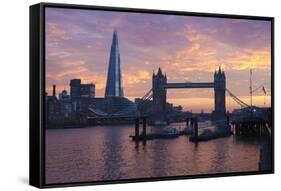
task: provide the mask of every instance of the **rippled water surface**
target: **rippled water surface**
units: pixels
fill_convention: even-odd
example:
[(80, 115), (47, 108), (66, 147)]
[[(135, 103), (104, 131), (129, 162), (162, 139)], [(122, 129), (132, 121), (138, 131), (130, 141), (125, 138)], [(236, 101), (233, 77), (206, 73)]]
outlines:
[[(155, 140), (147, 141), (145, 146), (140, 142), (138, 145), (130, 140), (129, 135), (133, 135), (135, 126), (129, 125), (121, 126), (102, 126), (77, 129), (46, 130), (46, 183), (82, 182), (89, 181), (109, 180), (152, 177), (173, 176), (229, 172), (254, 171), (258, 170), (259, 153), (260, 143), (253, 141), (245, 141), (239, 140), (232, 136), (226, 138), (222, 138), (206, 142), (201, 142), (197, 145), (189, 141), (188, 136), (181, 136), (175, 139)], [(154, 128), (148, 127), (148, 132), (159, 130)]]

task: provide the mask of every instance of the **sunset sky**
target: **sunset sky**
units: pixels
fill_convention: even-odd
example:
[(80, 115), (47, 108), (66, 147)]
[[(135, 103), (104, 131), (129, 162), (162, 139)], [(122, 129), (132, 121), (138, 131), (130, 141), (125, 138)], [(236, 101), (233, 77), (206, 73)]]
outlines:
[[(271, 21), (264, 21), (199, 17), (133, 13), (85, 10), (58, 8), (46, 8), (46, 91), (51, 94), (51, 85), (56, 83), (58, 93), (65, 89), (69, 92), (69, 81), (74, 78), (80, 78), (83, 83), (96, 83), (96, 97), (104, 97), (108, 63), (113, 31), (117, 29), (121, 59), (121, 66), (125, 96), (132, 100), (137, 97), (142, 97), (151, 87), (151, 81), (153, 70), (157, 71), (159, 66), (167, 74), (168, 82), (212, 82), (215, 70), (221, 65), (225, 71), (227, 87), (237, 96), (249, 104), (249, 81), (250, 67), (253, 67), (253, 89), (263, 85), (268, 93), (266, 97), (261, 89), (254, 93), (253, 104), (259, 106), (270, 105), (271, 65)], [(203, 109), (208, 112), (213, 110), (214, 104), (213, 98), (214, 94), (214, 89), (179, 89), (175, 90), (168, 90), (168, 101), (176, 105), (182, 105), (185, 110), (199, 111)], [(240, 107), (227, 96), (227, 110)]]

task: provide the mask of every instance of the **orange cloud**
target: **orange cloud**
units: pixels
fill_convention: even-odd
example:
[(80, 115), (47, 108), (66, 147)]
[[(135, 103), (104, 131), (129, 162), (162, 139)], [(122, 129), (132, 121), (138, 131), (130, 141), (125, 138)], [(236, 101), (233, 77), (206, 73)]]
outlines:
[(104, 75), (98, 74), (94, 74), (91, 76), (82, 76), (81, 79), (83, 83), (94, 83), (95, 85), (96, 92), (98, 96), (102, 96), (104, 93), (106, 81), (106, 76)]
[[(270, 67), (270, 48), (263, 48), (270, 45), (268, 43), (254, 47), (252, 41), (242, 46), (232, 42), (238, 38), (228, 39), (228, 35), (223, 38), (218, 38), (219, 34), (234, 33), (236, 31), (226, 27), (224, 31), (214, 25), (215, 28), (207, 26), (198, 27), (198, 21), (188, 22), (186, 26), (181, 24), (176, 36), (171, 36), (175, 31), (173, 27), (170, 31), (166, 31), (169, 35), (158, 38), (156, 43), (154, 35), (160, 33), (152, 30), (152, 39), (146, 38), (146, 33), (140, 32), (141, 36), (133, 35), (134, 29), (127, 30), (121, 26), (123, 21), (126, 21), (126, 14), (123, 13), (107, 21), (106, 27), (92, 28), (84, 27), (78, 23), (73, 22), (57, 24), (50, 22), (47, 23), (47, 58), (50, 67), (47, 76), (48, 84), (57, 83), (59, 89), (65, 89), (60, 85), (64, 83), (66, 88), (69, 88), (69, 80), (73, 78), (80, 78), (83, 83), (95, 83), (97, 96), (104, 96), (106, 81), (107, 64), (101, 65), (101, 63), (107, 63), (108, 59), (112, 28), (118, 28), (122, 62), (123, 85), (126, 96), (133, 100), (136, 97), (142, 97), (151, 87), (152, 71), (160, 66), (167, 73), (168, 81), (172, 82), (195, 81), (212, 81), (214, 69), (221, 65), (225, 68), (227, 77), (227, 84), (231, 90), (234, 89), (242, 95), (247, 95), (248, 87), (248, 77), (240, 80), (235, 70), (246, 70), (250, 67), (263, 69), (256, 78), (268, 77), (261, 73)], [(201, 90), (168, 91), (169, 101), (175, 105), (182, 105), (188, 110), (200, 111), (203, 106), (204, 111), (209, 111), (213, 110), (213, 90)], [(264, 96), (258, 97), (254, 96), (254, 103), (263, 106)], [(232, 101), (227, 97), (228, 108), (240, 107), (236, 105), (231, 106)], [(249, 98), (241, 97), (245, 102), (249, 103)], [(244, 34), (250, 36), (255, 34), (249, 31)], [(270, 103), (270, 95), (266, 100), (266, 104)], [(154, 42), (150, 44), (143, 43), (155, 40), (155, 47)], [(261, 36), (256, 36), (257, 42), (259, 42)], [(228, 20), (234, 23), (239, 22), (236, 20)], [(134, 20), (134, 26), (141, 26), (136, 24)], [(110, 31), (108, 37), (105, 33)], [(70, 39), (66, 44), (65, 39)], [(147, 19), (144, 19), (144, 23), (147, 23)], [(168, 26), (165, 25), (161, 31)], [(153, 29), (158, 26), (153, 25)], [(150, 29), (148, 25), (145, 29)]]
[(167, 63), (165, 68), (170, 71), (174, 71), (173, 73), (177, 71), (184, 72), (198, 71), (213, 72), (219, 65), (223, 66), (227, 70), (243, 70), (251, 68), (270, 69), (271, 63), (271, 49), (262, 47), (257, 49), (249, 48), (241, 48), (228, 44), (219, 41), (211, 37), (201, 33), (196, 30), (190, 25), (186, 30), (187, 47), (183, 49), (178, 51), (171, 55), (161, 59), (162, 61)]
[(217, 50), (218, 43), (213, 39), (209, 36), (202, 34), (196, 30), (192, 26), (188, 26), (185, 33), (186, 43), (187, 47), (174, 53), (170, 58), (166, 58), (170, 60), (172, 66), (174, 66), (170, 68), (174, 71), (188, 72), (196, 70), (211, 72), (213, 72), (216, 66), (221, 65), (222, 63), (218, 55), (218, 48)]
[(143, 71), (138, 71), (134, 73), (129, 73), (131, 74), (125, 73), (123, 74), (124, 84), (129, 84), (127, 85), (138, 83), (144, 83), (148, 81), (146, 80), (151, 80), (151, 74), (149, 72), (145, 71), (141, 70)]
[(246, 49), (238, 53), (231, 56), (227, 59), (227, 62), (230, 63), (232, 69), (239, 70), (243, 70), (251, 68), (266, 69), (270, 69), (271, 65), (271, 51), (269, 48), (265, 48), (260, 50)]
[(55, 80), (58, 80), (68, 77), (71, 79), (76, 77), (83, 76), (83, 72), (85, 74), (88, 70), (88, 68), (80, 66), (76, 67), (74, 67), (62, 70), (62, 71), (54, 73), (47, 73), (47, 78), (51, 78)]
[(201, 41), (200, 42), (208, 40), (209, 37), (206, 35), (198, 32), (193, 26), (189, 24), (190, 25), (186, 25), (185, 28), (186, 29), (185, 32), (185, 38), (190, 42), (197, 42)]

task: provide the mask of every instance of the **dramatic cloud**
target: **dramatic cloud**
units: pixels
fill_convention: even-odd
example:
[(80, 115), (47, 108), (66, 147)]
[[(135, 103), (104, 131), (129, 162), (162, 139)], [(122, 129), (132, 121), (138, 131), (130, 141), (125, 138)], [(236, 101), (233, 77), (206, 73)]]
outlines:
[[(121, 58), (122, 75), (125, 95), (130, 99), (143, 96), (151, 87), (152, 73), (160, 67), (166, 74), (169, 82), (184, 82), (188, 81), (201, 82), (212, 82), (214, 71), (220, 66), (225, 70), (227, 81), (227, 88), (247, 102), (249, 93), (249, 70), (253, 68), (253, 88), (263, 85), (268, 93), (265, 97), (262, 91), (256, 91), (254, 97), (254, 105), (270, 105), (270, 98), (271, 42), (271, 29), (270, 22), (266, 21), (239, 19), (231, 19), (167, 15), (85, 10), (56, 8), (47, 8), (46, 13), (46, 92), (51, 93), (51, 85), (56, 83), (58, 91), (69, 90), (69, 81), (74, 78), (80, 78), (83, 83), (96, 83), (96, 95), (100, 97), (104, 96), (108, 62), (113, 30), (117, 28)], [(213, 108), (213, 90), (192, 89), (186, 90), (168, 90), (168, 101), (176, 105), (182, 105), (187, 110), (199, 111), (203, 109), (210, 112)], [(231, 98), (227, 97), (227, 109), (232, 109), (239, 106), (232, 104)]]

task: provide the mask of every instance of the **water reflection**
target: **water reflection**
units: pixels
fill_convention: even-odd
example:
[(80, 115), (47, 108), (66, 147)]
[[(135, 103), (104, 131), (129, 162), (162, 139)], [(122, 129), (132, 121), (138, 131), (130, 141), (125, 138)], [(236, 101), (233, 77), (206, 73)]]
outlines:
[(118, 179), (122, 178), (122, 173), (120, 169), (122, 165), (122, 161), (124, 161), (121, 151), (123, 150), (122, 147), (116, 145), (122, 145), (121, 142), (120, 138), (122, 133), (122, 129), (121, 127), (119, 131), (116, 131), (117, 129), (118, 128), (111, 130), (108, 128), (106, 128), (106, 136), (104, 137), (105, 147), (103, 161), (104, 159), (104, 168), (102, 172), (102, 179)]
[[(206, 142), (202, 142), (195, 144), (189, 141), (188, 137), (182, 136), (175, 139), (159, 140), (148, 141), (144, 144), (143, 142), (135, 143), (129, 139), (129, 135), (134, 134), (134, 127), (130, 125), (124, 125), (122, 126), (116, 126), (98, 127), (79, 129), (47, 130), (46, 135), (46, 183), (52, 183), (75, 182), (106, 180), (157, 177), (168, 176), (173, 176), (227, 172), (253, 171), (258, 170), (259, 149), (261, 141), (250, 140), (246, 141), (238, 139), (232, 136)], [(152, 131), (160, 131), (162, 128), (153, 128)], [(183, 124), (178, 124), (178, 128), (183, 128)], [(150, 126), (148, 128), (150, 133)]]

